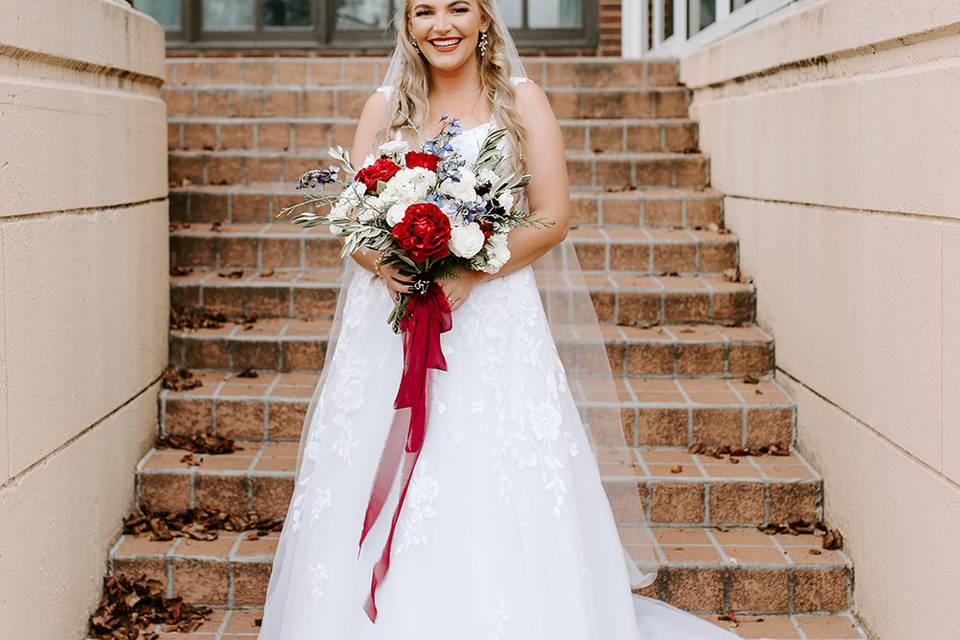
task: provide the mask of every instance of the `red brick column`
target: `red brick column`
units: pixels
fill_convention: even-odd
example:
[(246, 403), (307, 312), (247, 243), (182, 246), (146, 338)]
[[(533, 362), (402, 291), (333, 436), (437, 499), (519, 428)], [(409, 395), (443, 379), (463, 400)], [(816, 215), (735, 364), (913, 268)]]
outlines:
[(621, 23), (622, 19), (621, 0), (600, 0), (600, 29), (598, 49), (598, 54), (606, 56), (621, 56)]

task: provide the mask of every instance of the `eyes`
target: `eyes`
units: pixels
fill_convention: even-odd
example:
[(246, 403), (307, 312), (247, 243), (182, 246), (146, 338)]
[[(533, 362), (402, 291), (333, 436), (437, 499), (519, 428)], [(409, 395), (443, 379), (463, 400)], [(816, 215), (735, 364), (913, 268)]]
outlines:
[[(465, 13), (471, 10), (465, 7), (458, 7), (452, 11), (455, 13)], [(425, 11), (422, 9), (413, 14), (418, 17), (427, 15), (431, 12)]]

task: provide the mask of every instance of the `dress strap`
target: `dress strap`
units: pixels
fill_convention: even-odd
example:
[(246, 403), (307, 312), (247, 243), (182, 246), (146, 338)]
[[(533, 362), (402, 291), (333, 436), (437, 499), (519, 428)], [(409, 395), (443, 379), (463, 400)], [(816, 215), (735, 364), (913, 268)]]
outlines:
[(381, 85), (375, 90), (381, 93), (389, 100), (391, 93), (393, 88), (392, 85)]
[(524, 82), (532, 82), (529, 77), (523, 76), (511, 76), (511, 81), (515, 86)]

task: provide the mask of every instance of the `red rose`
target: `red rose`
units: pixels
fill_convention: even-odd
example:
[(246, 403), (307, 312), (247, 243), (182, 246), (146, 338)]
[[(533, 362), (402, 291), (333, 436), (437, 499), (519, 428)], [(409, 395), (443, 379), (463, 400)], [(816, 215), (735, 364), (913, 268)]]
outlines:
[(434, 154), (417, 152), (410, 151), (406, 153), (405, 158), (407, 168), (421, 167), (435, 172), (440, 159), (440, 158)]
[(422, 262), (429, 258), (442, 258), (449, 254), (448, 244), (451, 234), (451, 229), (448, 217), (435, 205), (431, 203), (421, 203), (411, 205), (407, 208), (403, 219), (393, 227), (392, 234), (402, 248), (407, 251), (415, 262)]
[(375, 192), (378, 181), (387, 182), (402, 168), (387, 157), (380, 157), (372, 164), (360, 170), (356, 175), (356, 180), (362, 182), (370, 193)]

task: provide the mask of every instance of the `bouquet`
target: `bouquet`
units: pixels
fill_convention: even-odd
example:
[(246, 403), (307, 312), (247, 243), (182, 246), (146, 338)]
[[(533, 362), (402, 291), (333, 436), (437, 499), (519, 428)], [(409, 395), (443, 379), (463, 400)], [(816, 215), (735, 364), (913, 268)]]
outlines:
[[(307, 171), (297, 183), (297, 191), (304, 191), (305, 201), (281, 210), (278, 215), (288, 215), (305, 206), (330, 208), (327, 216), (303, 210), (292, 221), (305, 227), (328, 225), (333, 234), (344, 239), (341, 258), (358, 251), (376, 250), (383, 253), (379, 261), (413, 277), (412, 293), (400, 295), (387, 321), (398, 334), (412, 295), (426, 294), (432, 282), (440, 278), (455, 277), (458, 266), (495, 274), (510, 258), (507, 234), (519, 226), (547, 226), (549, 222), (515, 206), (531, 176), (505, 171), (503, 155), (497, 146), (506, 134), (506, 129), (490, 129), (474, 164), (470, 167), (451, 142), (462, 132), (460, 121), (443, 113), (441, 131), (419, 149), (412, 149), (399, 137), (380, 146), (376, 155), (368, 156), (360, 169), (352, 167), (348, 152), (338, 146), (328, 152), (341, 165)], [(331, 192), (334, 185), (341, 187), (338, 193)]]

